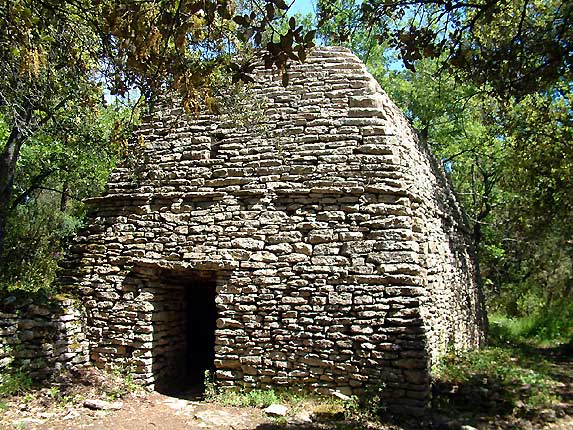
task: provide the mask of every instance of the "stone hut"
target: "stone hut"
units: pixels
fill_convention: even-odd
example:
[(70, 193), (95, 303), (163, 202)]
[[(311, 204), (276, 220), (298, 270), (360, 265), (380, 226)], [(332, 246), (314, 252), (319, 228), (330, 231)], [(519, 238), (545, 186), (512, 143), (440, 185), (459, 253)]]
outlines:
[(69, 258), (62, 281), (80, 292), (85, 310), (90, 359), (96, 365), (129, 365), (138, 381), (159, 390), (186, 382), (199, 381), (210, 369), (221, 386), (258, 387), (295, 387), (360, 395), (372, 389), (380, 390), (385, 404), (406, 411), (421, 411), (430, 400), (430, 367), (449, 347), (458, 350), (478, 347), (483, 340), (484, 314), (470, 237), (464, 216), (442, 168), (357, 57), (345, 48), (317, 48), (305, 63), (290, 65), (290, 84), (285, 89), (275, 72), (258, 69), (255, 83), (242, 101), (246, 116), (241, 120), (235, 114), (187, 116), (177, 104), (156, 110), (138, 130), (135, 146), (140, 147), (132, 163), (114, 170), (104, 195), (90, 200), (88, 224)]

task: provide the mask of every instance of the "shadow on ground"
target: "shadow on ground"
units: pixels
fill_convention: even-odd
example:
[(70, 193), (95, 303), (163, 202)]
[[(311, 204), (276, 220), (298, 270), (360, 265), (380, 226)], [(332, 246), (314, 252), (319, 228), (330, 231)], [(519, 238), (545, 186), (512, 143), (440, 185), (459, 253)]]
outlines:
[(354, 421), (345, 421), (343, 422), (319, 423), (302, 423), (298, 424), (294, 423), (287, 424), (273, 423), (266, 423), (258, 426), (255, 430), (421, 430), (431, 428), (428, 423), (417, 422), (417, 424), (413, 423), (400, 423), (402, 424), (390, 423), (383, 424), (378, 423), (374, 424), (365, 423), (361, 423)]
[[(458, 428), (464, 424), (482, 428), (499, 428), (503, 429), (530, 428), (532, 424), (539, 425), (554, 421), (560, 417), (573, 414), (573, 342), (556, 348), (538, 348), (525, 344), (503, 345), (512, 352), (508, 363), (500, 362), (492, 363), (491, 368), (474, 374), (462, 383), (449, 381), (435, 381), (433, 388), (433, 403), (432, 408), (433, 428), (440, 429)], [(514, 365), (520, 367), (524, 376), (531, 375), (532, 383), (527, 383), (507, 376), (503, 369)], [(552, 382), (549, 386), (535, 382), (536, 374)], [(551, 399), (559, 399), (550, 406)], [(546, 405), (542, 399), (547, 399)]]
[[(492, 362), (490, 366), (483, 366), (483, 372), (477, 372), (465, 378), (463, 383), (444, 380), (435, 381), (433, 388), (433, 405), (428, 417), (423, 420), (407, 420), (389, 419), (387, 424), (375, 424), (354, 422), (284, 424), (280, 423), (260, 425), (257, 430), (369, 430), (377, 429), (392, 430), (418, 430), (429, 429), (444, 430), (459, 429), (466, 425), (482, 429), (526, 429), (541, 428), (544, 424), (552, 422), (565, 415), (573, 415), (573, 343), (556, 348), (537, 348), (524, 344), (503, 345), (503, 351), (510, 351), (507, 362)], [(504, 369), (513, 367), (522, 370), (524, 375), (536, 375), (553, 381), (554, 385), (544, 388), (535, 383), (528, 384), (514, 377)], [(536, 402), (540, 396), (557, 397), (561, 399), (551, 407)]]

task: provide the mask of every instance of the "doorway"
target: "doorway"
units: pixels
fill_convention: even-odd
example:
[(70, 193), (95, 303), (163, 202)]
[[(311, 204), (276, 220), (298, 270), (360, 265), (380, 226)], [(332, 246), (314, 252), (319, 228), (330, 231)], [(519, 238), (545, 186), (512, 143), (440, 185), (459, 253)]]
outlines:
[(158, 304), (155, 314), (154, 333), (158, 336), (154, 346), (154, 368), (156, 390), (164, 394), (185, 398), (194, 399), (203, 397), (205, 372), (214, 372), (215, 346), (215, 335), (217, 315), (216, 299), (216, 278), (214, 273), (192, 272), (162, 274), (160, 278), (165, 291), (162, 303)]
[(216, 285), (215, 281), (211, 279), (202, 282), (191, 288), (186, 288), (186, 344), (187, 348), (186, 355), (186, 364), (191, 383), (203, 383), (206, 370), (212, 373), (215, 369), (214, 365), (215, 353), (215, 335), (217, 315), (217, 310), (215, 302), (216, 294)]

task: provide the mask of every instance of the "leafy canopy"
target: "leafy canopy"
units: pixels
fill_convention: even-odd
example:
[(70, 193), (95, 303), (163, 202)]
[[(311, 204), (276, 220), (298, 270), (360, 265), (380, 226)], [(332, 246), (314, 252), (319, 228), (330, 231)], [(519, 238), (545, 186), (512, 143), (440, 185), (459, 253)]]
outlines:
[(437, 59), (442, 68), (453, 72), (479, 85), (487, 84), (492, 92), (503, 97), (524, 95), (549, 88), (558, 81), (570, 82), (573, 76), (573, 3), (568, 0), (478, 0), (470, 2), (463, 0), (364, 0), (359, 6), (352, 0), (337, 1), (319, 1), (321, 23), (325, 24), (332, 20), (340, 20), (341, 13), (349, 6), (360, 9), (360, 15), (350, 14), (343, 25), (339, 25), (343, 42), (349, 39), (357, 25), (366, 25), (381, 44), (385, 44), (398, 52), (406, 68), (414, 71), (416, 62), (423, 58)]
[[(239, 5), (232, 0), (134, 0), (112, 1), (5, 0), (1, 6), (4, 24), (0, 30), (0, 57), (4, 74), (8, 79), (0, 85), (0, 100), (3, 106), (22, 111), (26, 107), (19, 98), (26, 97), (36, 109), (52, 95), (64, 96), (73, 91), (78, 91), (82, 85), (100, 86), (105, 82), (112, 94), (123, 95), (137, 87), (146, 97), (167, 86), (177, 89), (184, 95), (188, 106), (195, 105), (212, 83), (214, 71), (230, 64), (235, 75), (245, 80), (252, 69), (246, 60), (242, 65), (232, 61), (248, 47), (257, 50), (267, 66), (275, 66), (285, 72), (287, 59), (304, 59), (306, 52), (313, 44), (313, 33), (304, 32), (292, 17), (288, 30), (281, 35), (275, 23), (283, 18), (289, 7), (283, 0), (251, 1)], [(278, 40), (270, 39), (262, 47), (263, 35), (268, 32), (278, 35)], [(83, 100), (88, 101), (87, 94), (81, 93)]]
[[(246, 1), (222, 0), (1, 0), (0, 5), (0, 72), (4, 78), (0, 82), (0, 118), (6, 124), (0, 149), (0, 261), (2, 260), (8, 220), (17, 206), (25, 203), (47, 182), (60, 178), (58, 186), (47, 184), (52, 188), (59, 188), (62, 194), (82, 195), (80, 188), (94, 189), (86, 180), (86, 158), (107, 157), (101, 145), (92, 142), (107, 134), (84, 133), (84, 124), (99, 124), (99, 114), (105, 107), (102, 101), (106, 91), (116, 96), (127, 97), (138, 94), (148, 101), (167, 91), (179, 93), (187, 110), (197, 110), (202, 102), (211, 107), (223, 74), (230, 72), (234, 80), (250, 81), (256, 58), (262, 58), (267, 67), (276, 67), (288, 83), (286, 60), (302, 60), (313, 43), (314, 33), (306, 31), (291, 17), (286, 28), (280, 26), (290, 5), (283, 0)], [(114, 123), (115, 136), (123, 134)], [(67, 179), (64, 170), (70, 171)]]

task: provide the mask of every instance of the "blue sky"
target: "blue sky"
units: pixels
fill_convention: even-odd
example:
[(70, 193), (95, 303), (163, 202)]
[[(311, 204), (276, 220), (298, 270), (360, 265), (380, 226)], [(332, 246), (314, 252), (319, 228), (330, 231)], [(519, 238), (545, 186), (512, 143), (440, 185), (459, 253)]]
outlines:
[[(311, 0), (295, 0), (289, 11), (289, 15), (293, 15), (297, 13), (302, 13), (300, 14), (305, 15), (308, 13), (312, 13), (314, 12), (313, 5), (313, 1)], [(289, 0), (286, 4), (290, 4)]]

